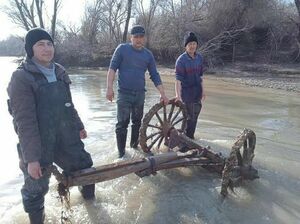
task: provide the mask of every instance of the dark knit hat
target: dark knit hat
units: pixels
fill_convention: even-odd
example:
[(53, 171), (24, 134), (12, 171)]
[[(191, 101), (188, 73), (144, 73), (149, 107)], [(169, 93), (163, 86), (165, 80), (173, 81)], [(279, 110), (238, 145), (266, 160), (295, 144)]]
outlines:
[(193, 32), (188, 32), (184, 37), (184, 44), (185, 48), (186, 46), (189, 42), (193, 42), (193, 41), (197, 42), (198, 45), (198, 40), (196, 36)]
[(33, 57), (33, 50), (32, 48), (35, 43), (41, 40), (48, 40), (52, 42), (53, 44), (53, 40), (52, 38), (48, 32), (41, 28), (34, 28), (30, 30), (29, 30), (26, 35), (25, 38), (25, 50), (27, 54), (28, 57), (31, 58)]
[(143, 26), (139, 25), (136, 25), (132, 27), (131, 30), (130, 34), (133, 35), (145, 35), (145, 30)]

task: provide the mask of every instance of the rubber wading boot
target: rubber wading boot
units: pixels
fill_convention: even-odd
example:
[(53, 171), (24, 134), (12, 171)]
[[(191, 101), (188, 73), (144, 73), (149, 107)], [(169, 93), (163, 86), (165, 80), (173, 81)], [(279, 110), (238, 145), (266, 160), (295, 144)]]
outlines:
[(137, 140), (135, 141), (131, 141), (130, 146), (131, 148), (136, 149), (138, 148), (138, 145), (139, 141)]
[(180, 144), (179, 149), (180, 147), (179, 151), (183, 153), (187, 152), (189, 149), (189, 147), (188, 146), (184, 144)]
[(89, 184), (91, 185), (79, 186), (78, 188), (83, 198), (86, 200), (94, 199), (95, 197), (95, 184)]
[(131, 132), (131, 136), (130, 147), (136, 149), (137, 149), (137, 148), (139, 141), (139, 129), (134, 127), (133, 126)]
[(40, 209), (39, 211), (28, 213), (30, 222), (30, 224), (43, 224), (45, 219), (45, 215), (44, 208)]
[(122, 149), (118, 149), (119, 153), (119, 158), (122, 158), (125, 154), (125, 149), (124, 148)]
[(126, 141), (127, 133), (126, 134), (122, 133), (117, 133), (116, 138), (117, 136), (117, 145), (119, 153), (119, 158), (122, 158), (124, 156), (125, 152)]

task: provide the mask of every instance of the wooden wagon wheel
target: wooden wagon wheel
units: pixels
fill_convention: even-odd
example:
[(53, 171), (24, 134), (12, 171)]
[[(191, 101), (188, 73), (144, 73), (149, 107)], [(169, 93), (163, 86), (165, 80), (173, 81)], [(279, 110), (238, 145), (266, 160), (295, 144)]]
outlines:
[[(233, 157), (236, 158), (236, 162), (235, 160), (236, 165), (241, 166), (251, 166), (254, 157), (254, 153), (256, 142), (256, 137), (255, 133), (251, 130), (247, 129), (246, 128), (240, 136), (239, 136), (237, 140), (232, 147), (232, 153), (237, 155)], [(241, 148), (243, 148), (243, 152), (240, 151)]]
[(175, 98), (169, 101), (168, 105), (164, 105), (163, 103), (159, 103), (154, 105), (145, 116), (142, 123), (140, 131), (140, 145), (144, 152), (157, 151), (162, 151), (162, 144), (167, 145), (169, 140), (170, 132), (173, 128), (177, 129), (179, 132), (183, 132), (186, 126), (187, 114), (185, 106), (182, 102), (175, 102)]
[[(252, 162), (254, 157), (254, 153), (256, 142), (256, 137), (255, 133), (251, 130), (245, 129), (238, 138), (236, 142), (233, 144), (230, 156), (226, 159), (224, 168), (222, 174), (222, 184), (221, 193), (224, 197), (228, 194), (227, 190), (228, 186), (233, 192), (233, 188), (241, 183), (243, 179), (248, 179), (252, 180), (259, 177), (258, 176), (257, 170), (252, 167)], [(243, 152), (241, 154), (241, 148), (243, 148)]]
[(247, 130), (247, 137), (245, 141), (244, 142), (243, 148), (242, 161), (242, 165), (245, 166), (251, 166), (254, 157), (254, 153), (256, 142), (256, 136), (254, 132), (250, 130)]

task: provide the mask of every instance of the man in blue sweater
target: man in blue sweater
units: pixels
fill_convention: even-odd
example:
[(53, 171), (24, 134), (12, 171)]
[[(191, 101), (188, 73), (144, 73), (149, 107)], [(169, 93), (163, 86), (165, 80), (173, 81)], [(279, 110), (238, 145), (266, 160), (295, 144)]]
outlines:
[(197, 120), (201, 110), (202, 106), (201, 100), (205, 98), (203, 87), (203, 83), (202, 79), (203, 73), (203, 59), (201, 55), (196, 52), (198, 45), (198, 40), (196, 36), (193, 32), (190, 32), (185, 35), (184, 40), (185, 52), (179, 56), (176, 62), (175, 68), (176, 78), (175, 86), (176, 96), (176, 100), (182, 101), (185, 105), (188, 113), (187, 125), (185, 133), (188, 137), (194, 139), (194, 135), (197, 123)]
[(141, 25), (132, 26), (131, 33), (131, 43), (121, 44), (116, 48), (111, 61), (107, 76), (107, 89), (106, 98), (110, 101), (112, 101), (114, 97), (113, 84), (116, 72), (118, 69), (118, 86), (117, 109), (116, 140), (120, 158), (124, 156), (125, 152), (127, 133), (127, 128), (131, 117), (132, 126), (131, 127), (131, 137), (130, 146), (133, 148), (137, 148), (139, 135), (139, 131), (143, 114), (145, 95), (145, 73), (148, 69), (150, 76), (150, 78), (160, 93), (160, 100), (166, 104), (168, 103), (168, 99), (165, 94), (161, 79), (156, 67), (155, 61), (152, 52), (144, 47), (145, 41), (145, 30)]

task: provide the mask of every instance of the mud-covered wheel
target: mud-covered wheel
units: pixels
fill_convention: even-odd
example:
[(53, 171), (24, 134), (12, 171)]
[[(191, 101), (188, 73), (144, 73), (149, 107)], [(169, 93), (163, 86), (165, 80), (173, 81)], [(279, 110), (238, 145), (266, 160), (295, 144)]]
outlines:
[[(256, 137), (255, 133), (251, 130), (245, 129), (237, 139), (237, 141), (233, 144), (231, 152), (228, 158), (226, 159), (224, 168), (222, 174), (222, 181), (221, 194), (225, 197), (228, 193), (228, 186), (233, 192), (233, 188), (240, 185), (241, 181), (246, 179), (251, 180), (258, 178), (258, 174), (257, 170), (252, 167), (252, 162), (254, 157), (254, 153), (256, 142)], [(241, 153), (241, 149), (243, 150)]]
[(242, 161), (243, 166), (251, 166), (254, 157), (254, 153), (256, 142), (256, 137), (255, 133), (251, 130), (247, 130), (247, 137), (244, 142), (243, 146)]
[[(247, 129), (245, 129), (238, 139), (234, 144), (232, 148), (232, 152), (236, 154), (236, 161), (237, 165), (242, 166), (251, 166), (254, 157), (254, 153), (256, 142), (256, 137), (255, 133), (251, 130)], [(242, 147), (242, 151), (241, 153), (241, 149)]]
[(183, 132), (186, 126), (187, 115), (185, 107), (181, 102), (175, 102), (175, 98), (169, 101), (168, 105), (165, 105), (162, 103), (155, 104), (144, 117), (141, 127), (140, 132), (140, 145), (144, 152), (157, 152), (162, 151), (163, 146), (168, 144), (169, 137), (170, 135), (170, 131), (174, 128), (178, 130), (179, 132)]

